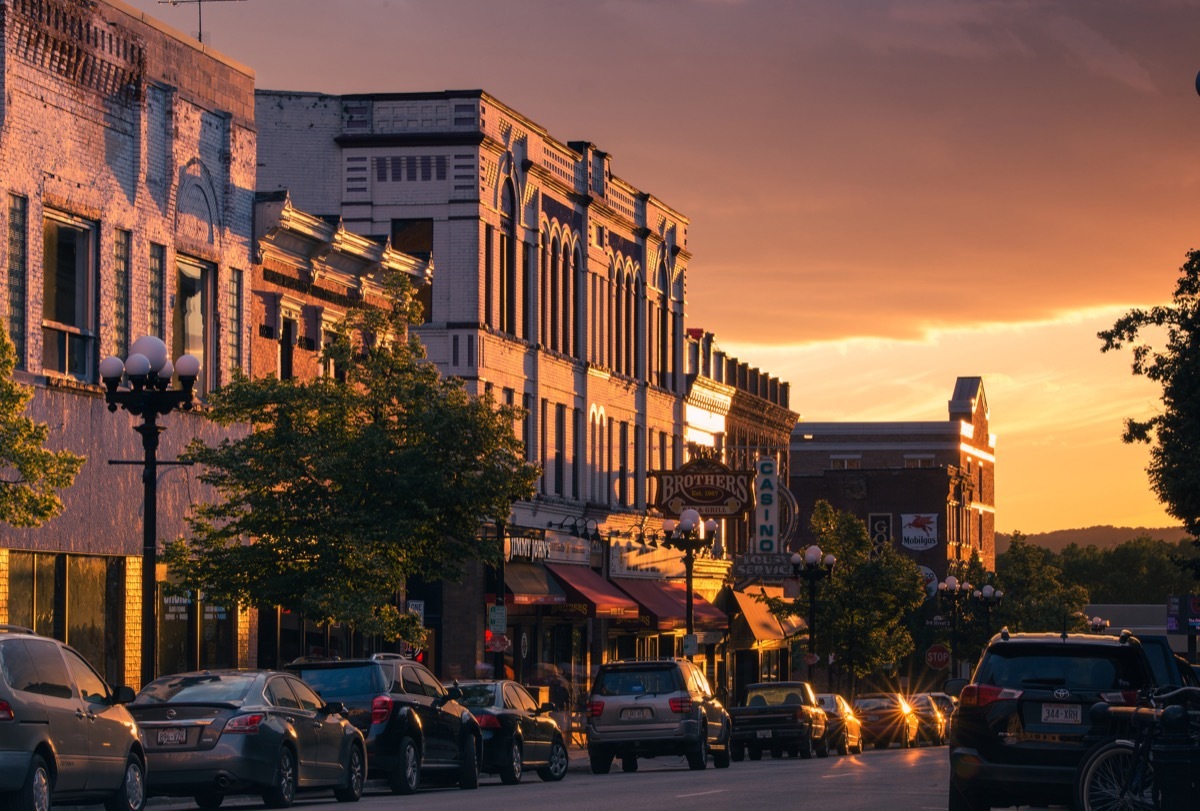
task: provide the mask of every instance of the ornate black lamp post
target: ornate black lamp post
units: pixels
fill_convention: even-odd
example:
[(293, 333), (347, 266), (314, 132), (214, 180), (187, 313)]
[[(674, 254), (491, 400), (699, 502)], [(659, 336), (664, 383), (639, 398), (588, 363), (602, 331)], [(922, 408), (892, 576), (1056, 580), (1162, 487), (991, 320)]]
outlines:
[(958, 677), (958, 627), (962, 601), (972, 594), (972, 586), (966, 582), (960, 583), (956, 576), (949, 575), (938, 586), (939, 596), (942, 602), (949, 610), (951, 619), (951, 664), (953, 677)]
[(1005, 593), (989, 584), (972, 592), (972, 598), (975, 604), (979, 605), (984, 611), (985, 621), (986, 639), (990, 640), (992, 635), (991, 624), (991, 610), (999, 607)]
[(823, 554), (821, 549), (815, 544), (805, 549), (802, 556), (798, 551), (792, 554), (790, 559), (794, 577), (807, 579), (809, 599), (808, 626), (808, 673), (809, 681), (813, 681), (816, 655), (815, 650), (816, 631), (815, 627), (816, 605), (816, 587), (819, 580), (832, 575), (836, 560), (833, 554)]
[(1096, 616), (1088, 620), (1090, 629), (1093, 634), (1103, 634), (1110, 624), (1109, 620)]
[(664, 545), (683, 552), (686, 588), (686, 633), (690, 636), (695, 633), (694, 622), (693, 574), (695, 556), (698, 551), (711, 547), (714, 555), (719, 557), (722, 553), (715, 519), (710, 518), (702, 523), (700, 514), (697, 510), (689, 508), (682, 511), (678, 521), (667, 519), (663, 521)]
[[(172, 365), (164, 341), (152, 336), (145, 336), (134, 342), (127, 360), (109, 356), (100, 363), (99, 371), (106, 390), (105, 398), (109, 412), (115, 412), (118, 406), (143, 421), (133, 429), (141, 435), (144, 454), (142, 479), (144, 495), (143, 518), (142, 591), (142, 685), (155, 679), (157, 668), (157, 591), (156, 587), (157, 549), (157, 467), (161, 464), (157, 459), (159, 436), (163, 428), (157, 424), (158, 417), (176, 409), (191, 410), (193, 403), (193, 389), (200, 370), (200, 362), (194, 355), (184, 354)], [(179, 389), (170, 388), (172, 376), (178, 373)], [(128, 376), (129, 388), (118, 389), (123, 375)]]

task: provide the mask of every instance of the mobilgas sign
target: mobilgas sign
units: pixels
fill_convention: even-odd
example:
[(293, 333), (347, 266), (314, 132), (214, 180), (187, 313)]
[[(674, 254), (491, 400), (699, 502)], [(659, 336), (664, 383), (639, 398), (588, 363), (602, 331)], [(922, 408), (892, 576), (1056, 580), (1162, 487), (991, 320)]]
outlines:
[(651, 471), (647, 474), (659, 481), (654, 506), (667, 517), (678, 517), (684, 509), (694, 508), (707, 517), (731, 517), (745, 514), (752, 508), (751, 487), (754, 473), (749, 471), (736, 472), (715, 459), (699, 458), (689, 461), (675, 471)]

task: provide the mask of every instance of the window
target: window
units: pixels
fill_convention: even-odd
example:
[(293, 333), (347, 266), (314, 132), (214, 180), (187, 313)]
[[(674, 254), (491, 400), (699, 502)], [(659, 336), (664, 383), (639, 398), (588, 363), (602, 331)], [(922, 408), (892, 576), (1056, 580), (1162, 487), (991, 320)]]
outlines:
[(930, 455), (912, 456), (906, 455), (904, 458), (904, 468), (930, 468), (934, 466), (934, 458)]
[(172, 357), (177, 358), (189, 352), (200, 360), (201, 371), (196, 383), (198, 393), (202, 394), (213, 389), (218, 379), (215, 370), (217, 355), (214, 349), (215, 327), (213, 304), (216, 269), (213, 265), (180, 255), (177, 260), (177, 281), (174, 308)]
[(428, 218), (421, 219), (393, 219), (391, 227), (391, 240), (393, 248), (404, 253), (426, 260), (432, 258), (433, 234), (433, 220)]
[(114, 354), (122, 358), (127, 357), (130, 343), (130, 331), (129, 306), (131, 271), (131, 249), (132, 235), (128, 230), (116, 229), (114, 235), (114, 349)]
[(297, 321), (291, 318), (283, 318), (280, 340), (279, 369), (279, 380), (290, 380), (294, 375), (294, 352), (298, 337), (298, 330)]
[(22, 196), (10, 195), (9, 202), (8, 247), (8, 276), (9, 334), (16, 352), (16, 367), (26, 369), (27, 355), (27, 323), (26, 319), (28, 258), (28, 199)]
[(837, 470), (860, 469), (861, 465), (861, 456), (832, 456), (830, 459), (830, 469)]
[[(489, 327), (493, 325), (494, 289), (494, 260), (493, 256), (494, 230), (491, 225), (485, 225), (484, 252), (484, 308), (482, 322)], [(474, 364), (468, 361), (469, 366)]]
[(90, 380), (94, 366), (97, 312), (95, 266), (96, 229), (94, 224), (63, 213), (47, 210), (44, 221), (43, 371), (74, 377), (81, 380)]
[(325, 702), (303, 682), (295, 679), (288, 679), (288, 684), (292, 689), (299, 701), (302, 709), (315, 712), (320, 711), (325, 706)]
[(242, 366), (243, 338), (243, 312), (242, 308), (243, 290), (243, 271), (234, 268), (230, 273), (228, 312), (228, 357), (231, 368), (237, 368)]
[(554, 444), (554, 495), (564, 496), (565, 482), (566, 454), (566, 406), (562, 404), (555, 404)]
[(287, 681), (280, 676), (269, 681), (265, 691), (268, 702), (274, 706), (285, 709), (300, 709), (300, 705), (289, 687)]
[(629, 506), (629, 490), (628, 486), (629, 474), (629, 422), (621, 421), (619, 427), (619, 467), (618, 490), (618, 499), (620, 506)]
[(80, 696), (88, 703), (104, 703), (108, 701), (109, 693), (107, 685), (84, 659), (75, 651), (64, 648), (63, 653), (80, 692)]
[(148, 324), (149, 334), (165, 340), (164, 297), (166, 270), (166, 246), (151, 243), (149, 261), (148, 316)]

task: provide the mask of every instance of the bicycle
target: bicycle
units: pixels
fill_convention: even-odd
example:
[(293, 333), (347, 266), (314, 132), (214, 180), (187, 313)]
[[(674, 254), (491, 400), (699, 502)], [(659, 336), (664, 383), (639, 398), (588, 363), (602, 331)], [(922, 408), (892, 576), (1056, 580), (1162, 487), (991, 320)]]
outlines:
[(1200, 688), (1184, 687), (1165, 693), (1141, 697), (1144, 704), (1130, 707), (1099, 704), (1092, 709), (1093, 724), (1102, 724), (1106, 719), (1122, 723), (1131, 736), (1112, 738), (1099, 743), (1085, 756), (1078, 769), (1075, 795), (1077, 811), (1200, 811), (1200, 781), (1195, 774), (1200, 763), (1200, 712), (1189, 710), (1188, 706), (1200, 706)]

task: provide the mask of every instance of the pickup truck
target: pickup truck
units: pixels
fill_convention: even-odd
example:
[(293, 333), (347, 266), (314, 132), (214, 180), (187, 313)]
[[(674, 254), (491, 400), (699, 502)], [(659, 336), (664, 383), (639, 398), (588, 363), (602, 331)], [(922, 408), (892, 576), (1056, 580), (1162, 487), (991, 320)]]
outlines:
[(815, 753), (819, 758), (829, 755), (828, 743), (825, 736), (826, 714), (819, 704), (810, 683), (796, 681), (748, 684), (744, 704), (728, 709), (732, 720), (731, 755), (733, 761), (741, 761), (748, 752), (750, 760), (760, 760), (764, 751), (768, 751), (777, 759), (785, 752), (791, 756), (809, 759)]

